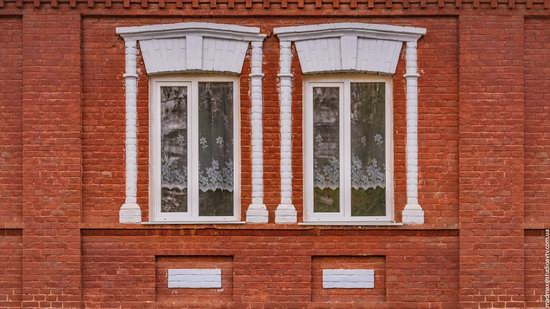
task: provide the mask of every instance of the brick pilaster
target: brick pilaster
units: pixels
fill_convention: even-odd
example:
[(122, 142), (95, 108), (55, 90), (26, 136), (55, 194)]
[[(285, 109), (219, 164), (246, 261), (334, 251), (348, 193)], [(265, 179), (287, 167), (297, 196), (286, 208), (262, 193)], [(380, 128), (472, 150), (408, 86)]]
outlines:
[(459, 92), (460, 106), (459, 117), (460, 125), (459, 136), (460, 254), (460, 301), (463, 308), (488, 308), (523, 307), (524, 295), (524, 251), (523, 247), (524, 195), (523, 185), (524, 181), (524, 106), (523, 47), (524, 41), (522, 16), (468, 15), (460, 15)]
[(23, 256), (22, 265), (23, 307), (80, 307), (81, 294), (80, 245), (81, 183), (81, 129), (80, 14), (74, 11), (54, 10), (28, 12), (23, 17), (23, 210)]

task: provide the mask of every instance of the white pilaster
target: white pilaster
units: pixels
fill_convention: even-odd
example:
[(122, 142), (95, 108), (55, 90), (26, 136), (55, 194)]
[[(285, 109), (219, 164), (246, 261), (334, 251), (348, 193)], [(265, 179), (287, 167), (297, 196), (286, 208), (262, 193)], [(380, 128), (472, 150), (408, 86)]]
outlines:
[(136, 40), (125, 40), (125, 49), (126, 71), (124, 75), (125, 82), (126, 116), (125, 144), (126, 174), (126, 184), (125, 189), (126, 197), (125, 202), (120, 209), (119, 214), (119, 223), (141, 223), (141, 213), (139, 205), (137, 203), (137, 76), (136, 58), (137, 46)]
[(418, 201), (418, 116), (418, 80), (419, 76), (417, 68), (417, 41), (407, 41), (406, 46), (406, 72), (405, 76), (406, 82), (406, 122), (407, 128), (406, 151), (407, 196), (407, 203), (402, 213), (402, 219), (403, 223), (416, 224), (424, 224), (424, 213)]
[(263, 201), (263, 144), (262, 121), (262, 81), (263, 77), (262, 68), (262, 42), (252, 41), (251, 70), (250, 78), (251, 98), (251, 142), (252, 164), (252, 204), (250, 204), (246, 213), (246, 221), (250, 223), (268, 223), (268, 211)]
[(292, 201), (292, 141), (291, 134), (292, 130), (291, 107), (292, 85), (291, 62), (292, 58), (291, 51), (291, 41), (280, 41), (280, 72), (279, 76), (280, 88), (279, 100), (280, 102), (280, 136), (281, 160), (280, 164), (281, 182), (281, 201), (276, 210), (275, 215), (275, 223), (293, 223), (297, 222), (297, 213)]

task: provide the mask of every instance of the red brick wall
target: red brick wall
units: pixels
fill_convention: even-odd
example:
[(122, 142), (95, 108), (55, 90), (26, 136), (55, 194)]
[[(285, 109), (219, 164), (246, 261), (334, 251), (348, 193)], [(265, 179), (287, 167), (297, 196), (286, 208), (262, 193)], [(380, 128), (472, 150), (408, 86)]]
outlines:
[[(355, 1), (186, 1), (52, 0), (48, 3), (0, 0), (0, 51), (0, 267), (0, 307), (137, 308), (150, 307), (319, 308), (345, 308), (434, 308), (541, 307), (543, 298), (543, 227), (549, 227), (548, 185), (548, 138), (550, 10), (542, 10), (544, 1)], [(274, 224), (273, 214), (280, 198), (279, 160), (278, 39), (271, 34), (264, 42), (264, 170), (265, 202), (270, 212), (270, 224), (229, 226), (118, 225), (118, 211), (124, 200), (124, 41), (113, 33), (116, 26), (180, 22), (201, 21), (257, 26), (269, 35), (278, 26), (350, 21), (427, 27), (427, 34), (418, 44), (419, 73), (419, 126), (420, 202), (425, 212), (425, 225), (397, 227), (318, 227)], [(402, 52), (394, 80), (395, 206), (398, 221), (405, 203), (405, 107), (404, 56)], [(162, 275), (166, 268), (191, 266), (223, 268), (224, 291), (168, 291)], [(138, 199), (145, 222), (148, 216), (148, 80), (140, 55), (138, 108), (139, 168)], [(323, 291), (318, 287), (321, 267), (353, 268), (356, 264), (377, 269), (375, 291)], [(301, 118), (302, 74), (294, 51), (293, 134), (293, 197), (302, 221), (302, 179)], [(246, 57), (241, 79), (242, 145), (242, 219), (250, 201), (250, 137), (248, 76), (250, 59)]]
[(13, 229), (5, 229), (0, 232), (0, 259), (1, 263), (0, 274), (0, 308), (19, 308), (21, 304), (21, 266), (22, 248), (21, 231)]
[(22, 28), (21, 17), (0, 17), (0, 59), (0, 104), (0, 227), (6, 224), (21, 223), (22, 219), (22, 159), (22, 107), (21, 103), (22, 71)]
[(460, 115), (460, 146), (459, 151), (460, 189), (460, 301), (468, 308), (481, 307), (521, 307), (524, 300), (524, 187), (524, 122), (523, 43), (523, 16), (488, 16), (463, 14), (460, 19), (460, 81), (459, 85)]
[(22, 264), (22, 307), (77, 307), (80, 302), (80, 239), (81, 177), (81, 119), (80, 98), (81, 94), (80, 53), (80, 15), (73, 11), (38, 11), (23, 16), (23, 150), (23, 214), (24, 228), (22, 232), (23, 249)]
[(544, 293), (545, 286), (544, 282), (545, 252), (545, 240), (544, 231), (538, 230), (527, 230), (525, 234), (525, 303), (527, 308), (544, 308)]
[(535, 224), (545, 222), (550, 222), (550, 207), (548, 206), (550, 198), (550, 95), (550, 87), (550, 19), (526, 19), (525, 26), (525, 168), (525, 222)]
[[(318, 287), (311, 284), (319, 269), (315, 259), (326, 255), (332, 259), (340, 255), (346, 258), (371, 256), (375, 259), (385, 255), (385, 297), (389, 307), (402, 306), (433, 306), (441, 308), (452, 308), (457, 306), (458, 296), (458, 240), (456, 231), (391, 231), (379, 230), (365, 231), (298, 229), (275, 232), (271, 230), (211, 229), (202, 230), (186, 229), (175, 229), (163, 230), (142, 229), (138, 230), (85, 230), (82, 241), (83, 263), (83, 302), (85, 307), (111, 308), (120, 307), (137, 307), (144, 303), (153, 306), (155, 301), (155, 263), (159, 256), (233, 256), (233, 302), (228, 302), (232, 307), (241, 308), (250, 303), (254, 308), (264, 305), (271, 307), (288, 303), (293, 308), (302, 308), (311, 302), (322, 306), (323, 302), (318, 299)], [(177, 302), (182, 306), (193, 306), (204, 309), (213, 299), (205, 298), (197, 303), (194, 297), (188, 297), (186, 302)], [(213, 258), (210, 262), (203, 260), (200, 265), (206, 268), (220, 267), (219, 260)], [(343, 309), (351, 305), (349, 296), (339, 300)], [(345, 237), (346, 245), (340, 244)], [(385, 305), (377, 303), (376, 308)]]

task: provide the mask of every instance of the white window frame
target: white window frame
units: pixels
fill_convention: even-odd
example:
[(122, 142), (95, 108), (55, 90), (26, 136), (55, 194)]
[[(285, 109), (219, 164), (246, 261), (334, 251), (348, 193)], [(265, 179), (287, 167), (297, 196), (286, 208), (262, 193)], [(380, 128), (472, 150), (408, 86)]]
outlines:
[[(180, 75), (151, 77), (149, 81), (149, 200), (149, 213), (151, 222), (194, 222), (198, 223), (217, 222), (238, 222), (240, 218), (241, 195), (240, 190), (241, 157), (240, 150), (240, 81), (239, 76), (225, 76), (205, 74), (198, 74), (194, 75)], [(233, 159), (234, 165), (233, 170), (234, 174), (233, 189), (233, 216), (199, 216), (199, 155), (198, 87), (198, 82), (233, 82)], [(188, 86), (187, 137), (188, 146), (187, 155), (187, 171), (188, 175), (187, 186), (188, 190), (187, 205), (187, 212), (161, 213), (161, 129), (160, 86)]]
[[(304, 222), (335, 222), (339, 223), (382, 222), (394, 221), (393, 144), (393, 82), (391, 76), (348, 74), (327, 74), (308, 77), (304, 78), (303, 96), (304, 100), (303, 109), (303, 137), (304, 195)], [(385, 145), (386, 156), (385, 160), (386, 170), (386, 216), (351, 216), (351, 146), (350, 142), (351, 138), (350, 84), (354, 82), (385, 82)], [(313, 88), (318, 86), (331, 87), (340, 87), (339, 131), (340, 171), (340, 212), (326, 213), (314, 213), (313, 170), (313, 98), (312, 94)]]

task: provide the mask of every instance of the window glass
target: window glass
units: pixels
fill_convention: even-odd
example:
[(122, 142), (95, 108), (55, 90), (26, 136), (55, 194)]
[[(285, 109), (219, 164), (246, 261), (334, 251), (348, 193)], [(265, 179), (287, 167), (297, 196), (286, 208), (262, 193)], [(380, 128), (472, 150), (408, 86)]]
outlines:
[(340, 189), (339, 142), (339, 109), (340, 87), (313, 87), (313, 156), (314, 212), (339, 212)]
[(160, 108), (161, 110), (161, 212), (187, 212), (187, 98), (187, 87), (181, 86), (160, 86), (161, 96)]
[(350, 87), (351, 103), (351, 202), (351, 216), (382, 216), (386, 215), (385, 196), (386, 179), (385, 172), (386, 168), (385, 163), (385, 82), (372, 82), (368, 83), (351, 83)]
[(233, 216), (233, 179), (234, 175), (233, 148), (233, 82), (199, 82), (198, 90), (199, 98), (199, 182), (199, 216)]

